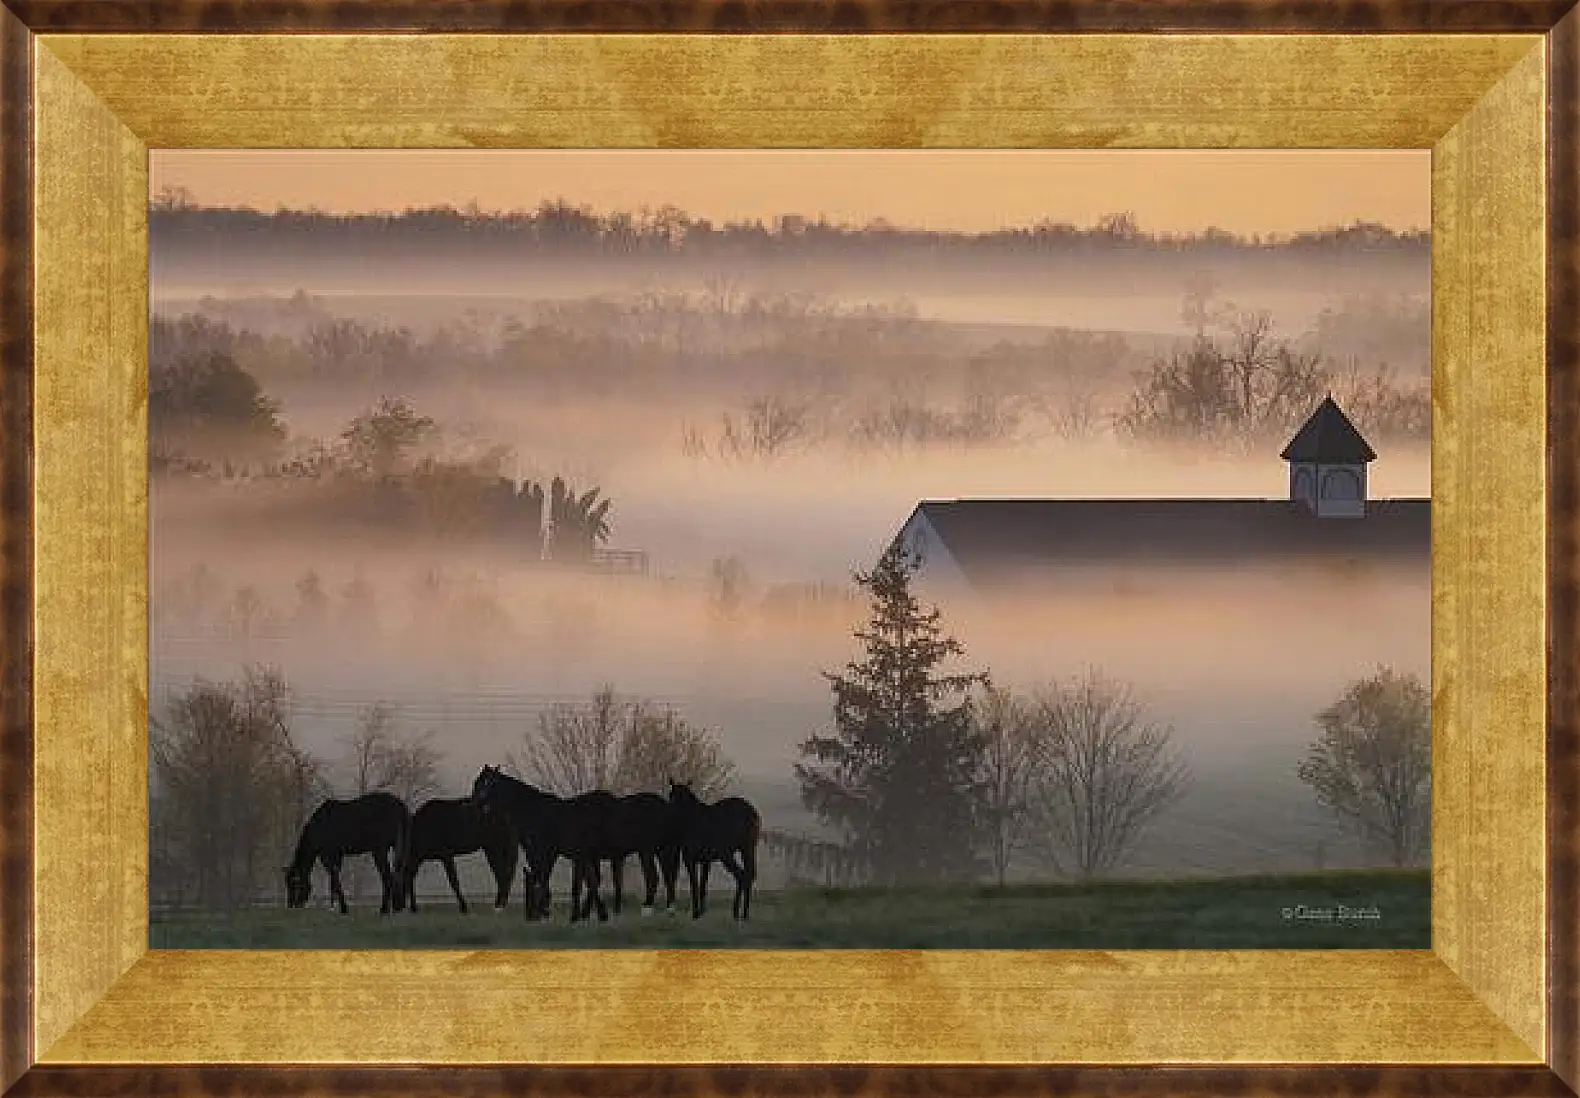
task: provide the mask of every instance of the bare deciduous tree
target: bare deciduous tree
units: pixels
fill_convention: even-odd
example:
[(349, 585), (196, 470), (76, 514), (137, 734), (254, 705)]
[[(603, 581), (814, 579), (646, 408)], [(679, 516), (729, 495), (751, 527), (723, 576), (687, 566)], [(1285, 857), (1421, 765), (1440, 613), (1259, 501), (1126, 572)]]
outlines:
[(1092, 438), (1106, 425), (1098, 388), (1093, 382), (1066, 376), (1049, 386), (1050, 392), (1035, 401), (1052, 431), (1059, 437), (1074, 440)]
[(671, 708), (655, 709), (645, 703), (639, 702), (633, 705), (621, 744), (614, 777), (613, 790), (620, 793), (647, 792), (666, 792), (670, 781), (688, 783), (699, 797), (710, 799), (722, 795), (734, 778), (735, 769), (712, 733), (690, 724)]
[(377, 702), (362, 710), (356, 729), (346, 741), (352, 789), (357, 796), (376, 791), (391, 792), (413, 808), (439, 791), (438, 768), (443, 756), (434, 744), (434, 734), (431, 730), (409, 737), (400, 734), (396, 708), (384, 702)]
[[(394, 743), (394, 709), (379, 701), (364, 709), (360, 715), (357, 726), (347, 741), (353, 796), (359, 796), (387, 788), (388, 762)], [(354, 902), (363, 896), (364, 874), (360, 859), (352, 859), (346, 870), (346, 886)]]
[(1291, 429), (1316, 406), (1332, 379), (1320, 358), (1298, 352), (1292, 343), (1274, 336), (1271, 314), (1261, 311), (1238, 313), (1223, 326), (1227, 331), (1216, 337), (1200, 334), (1188, 349), (1156, 361), (1140, 376), (1128, 408), (1116, 419), (1116, 427), (1133, 437), (1154, 440), (1188, 440), (1209, 436), (1240, 445), (1260, 445), (1269, 438)]
[(398, 741), (389, 750), (385, 771), (389, 791), (400, 797), (413, 811), (425, 801), (437, 795), (441, 788), (438, 771), (443, 754), (434, 746), (434, 732), (428, 731), (421, 734)]
[(1173, 750), (1171, 729), (1151, 721), (1128, 687), (1091, 670), (1078, 680), (1044, 692), (1036, 707), (1038, 758), (1029, 796), (1032, 837), (1038, 850), (1055, 871), (1088, 879), (1106, 874), (1119, 864), (1148, 826), (1179, 800), (1188, 783), (1188, 770)]
[(1431, 387), (1429, 377), (1412, 383), (1396, 377), (1395, 371), (1382, 364), (1369, 371), (1364, 371), (1354, 359), (1334, 380), (1334, 396), (1360, 430), (1374, 437), (1408, 439), (1429, 439), (1431, 431)]
[(394, 707), (382, 702), (377, 702), (361, 710), (355, 731), (346, 740), (353, 795), (358, 796), (388, 788), (390, 753), (396, 742)]
[(510, 766), (528, 780), (563, 797), (601, 788), (621, 795), (641, 791), (666, 793), (669, 780), (688, 782), (702, 798), (719, 795), (732, 781), (735, 769), (712, 734), (691, 724), (670, 708), (658, 709), (647, 701), (622, 699), (611, 686), (604, 686), (586, 704), (559, 703), (540, 715), (537, 728), (525, 736), (521, 754), (510, 759)]
[(808, 441), (810, 431), (810, 405), (802, 401), (791, 401), (771, 395), (765, 395), (750, 401), (739, 419), (726, 412), (722, 417), (719, 438), (716, 449), (720, 455), (738, 460), (753, 459), (771, 460)]
[(593, 695), (589, 703), (557, 703), (539, 716), (537, 729), (525, 734), (520, 756), (510, 759), (510, 766), (539, 787), (563, 796), (598, 789), (607, 789), (614, 770), (615, 753), (626, 719), (626, 705), (608, 685)]
[(1298, 768), (1300, 779), (1313, 789), (1320, 804), (1353, 827), (1365, 839), (1384, 846), (1394, 866), (1413, 864), (1426, 853), (1430, 839), (1431, 765), (1430, 690), (1413, 675), (1399, 675), (1389, 668), (1380, 668), (1374, 675), (1351, 684), (1341, 698), (1315, 716), (1321, 733)]
[(1030, 706), (1003, 687), (988, 688), (973, 708), (973, 718), (984, 745), (982, 764), (984, 782), (987, 788), (986, 821), (995, 878), (1001, 888), (1005, 883), (1010, 862), (1027, 840), (1032, 790), (1038, 774), (1040, 727)]

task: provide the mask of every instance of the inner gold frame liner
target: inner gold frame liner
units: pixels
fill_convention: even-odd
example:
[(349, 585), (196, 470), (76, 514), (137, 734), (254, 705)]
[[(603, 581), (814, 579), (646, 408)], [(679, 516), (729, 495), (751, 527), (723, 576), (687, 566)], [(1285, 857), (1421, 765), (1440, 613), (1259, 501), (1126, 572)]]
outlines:
[[(1245, 1062), (1542, 1063), (1545, 1046), (1544, 713), (1544, 40), (1539, 36), (886, 36), (870, 37), (45, 35), (36, 40), (36, 1043), (42, 1062), (638, 1062)], [(1193, 952), (714, 951), (154, 952), (147, 951), (147, 149), (151, 147), (402, 147), (953, 147), (1430, 148), (1433, 152), (1433, 670), (1435, 769), (1431, 951)]]

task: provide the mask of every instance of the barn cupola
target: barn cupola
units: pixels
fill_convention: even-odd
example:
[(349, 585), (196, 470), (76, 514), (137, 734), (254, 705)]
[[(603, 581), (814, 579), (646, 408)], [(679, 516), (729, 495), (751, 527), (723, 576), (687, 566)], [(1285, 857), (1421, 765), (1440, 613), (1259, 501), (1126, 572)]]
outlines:
[(1367, 489), (1367, 464), (1376, 459), (1376, 453), (1329, 394), (1280, 454), (1290, 465), (1290, 498), (1303, 504), (1316, 515), (1323, 517), (1363, 517), (1366, 511)]

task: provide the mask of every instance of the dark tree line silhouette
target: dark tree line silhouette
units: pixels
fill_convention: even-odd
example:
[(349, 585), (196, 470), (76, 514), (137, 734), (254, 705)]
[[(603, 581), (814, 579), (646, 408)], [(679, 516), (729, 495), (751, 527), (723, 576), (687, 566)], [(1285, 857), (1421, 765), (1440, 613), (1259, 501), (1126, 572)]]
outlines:
[(1366, 372), (1353, 362), (1347, 369), (1337, 368), (1320, 355), (1274, 333), (1272, 314), (1264, 311), (1231, 312), (1212, 335), (1203, 327), (1190, 345), (1156, 359), (1136, 376), (1136, 387), (1114, 421), (1120, 435), (1143, 441), (1192, 442), (1210, 439), (1223, 448), (1261, 448), (1293, 431), (1328, 392), (1337, 395), (1361, 429), (1376, 438), (1425, 440), (1430, 437), (1431, 413), (1429, 379), (1401, 383), (1385, 364)]
[(401, 211), (334, 214), (313, 210), (203, 206), (189, 193), (173, 188), (155, 196), (150, 207), (150, 237), (153, 248), (210, 247), (237, 239), (284, 244), (304, 241), (323, 248), (429, 248), (439, 241), (481, 255), (494, 251), (519, 253), (521, 249), (612, 256), (653, 255), (871, 254), (888, 256), (920, 251), (935, 255), (1142, 250), (1195, 254), (1272, 250), (1303, 254), (1342, 254), (1366, 251), (1422, 256), (1429, 252), (1430, 234), (1424, 230), (1394, 230), (1378, 223), (1363, 221), (1293, 233), (1241, 235), (1210, 226), (1199, 232), (1152, 232), (1143, 229), (1131, 211), (1112, 213), (1087, 226), (1046, 218), (1032, 224), (974, 233), (903, 227), (879, 219), (857, 226), (789, 212), (774, 218), (715, 222), (668, 205), (653, 209), (600, 213), (562, 198), (543, 201), (534, 209), (498, 211), (438, 206)]

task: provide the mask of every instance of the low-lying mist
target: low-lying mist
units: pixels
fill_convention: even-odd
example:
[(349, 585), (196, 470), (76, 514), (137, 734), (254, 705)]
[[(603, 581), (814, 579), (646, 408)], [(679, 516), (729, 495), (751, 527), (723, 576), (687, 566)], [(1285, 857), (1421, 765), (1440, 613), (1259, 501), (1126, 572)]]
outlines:
[[(1106, 439), (1078, 441), (1050, 439), (1026, 445), (966, 448), (914, 448), (894, 453), (800, 452), (769, 460), (694, 459), (682, 453), (677, 439), (661, 425), (677, 421), (649, 410), (606, 407), (585, 422), (496, 408), (502, 422), (514, 420), (518, 433), (501, 438), (520, 452), (555, 453), (557, 460), (518, 461), (511, 472), (528, 478), (564, 475), (576, 486), (596, 485), (612, 503), (610, 548), (645, 551), (658, 571), (700, 579), (715, 559), (737, 556), (757, 579), (779, 582), (848, 580), (853, 569), (871, 564), (919, 501), (958, 498), (1285, 498), (1289, 489), (1287, 467), (1276, 455), (1208, 456), (1182, 447), (1169, 450), (1137, 449)], [(262, 556), (300, 561), (303, 568), (328, 547), (306, 518), (291, 523), (282, 512), (286, 492), (263, 482), (210, 483), (160, 480), (153, 501), (156, 564), (202, 559), (193, 549), (226, 530), (266, 548)], [(1424, 447), (1382, 453), (1369, 470), (1370, 492), (1374, 498), (1427, 496), (1430, 492), (1430, 455)], [(213, 547), (222, 558), (247, 551), (239, 545)], [(435, 548), (437, 557), (467, 552), (459, 547)]]
[[(849, 589), (755, 582), (728, 613), (704, 578), (592, 577), (474, 558), (455, 561), (412, 553), (364, 553), (330, 543), (287, 554), (227, 554), (218, 540), (189, 540), (178, 552), (160, 551), (154, 642), (155, 709), (196, 678), (233, 679), (247, 662), (276, 666), (294, 688), (295, 731), (302, 746), (328, 760), (340, 760), (362, 709), (378, 700), (395, 705), (404, 731), (433, 731), (449, 789), (459, 795), (479, 765), (502, 762), (552, 703), (584, 701), (606, 683), (628, 697), (646, 697), (713, 731), (742, 774), (741, 790), (762, 800), (767, 826), (794, 830), (812, 825), (794, 804), (793, 766), (802, 740), (829, 727), (832, 696), (821, 672), (836, 672), (861, 654), (851, 634), (867, 610)], [(1204, 787), (1221, 791), (1189, 811), (1209, 831), (1251, 803), (1310, 798), (1292, 772), (1315, 733), (1314, 714), (1380, 665), (1430, 678), (1430, 589), (1426, 570), (1393, 569), (1345, 579), (1319, 569), (1266, 567), (1251, 571), (1091, 572), (1002, 604), (958, 598), (943, 603), (944, 624), (967, 648), (959, 667), (990, 671), (996, 683), (1029, 693), (1092, 668), (1132, 686), (1151, 718), (1173, 727), (1176, 744)], [(1308, 832), (1327, 837), (1331, 856), (1340, 859), (1344, 841), (1312, 807), (1294, 814), (1285, 835), (1269, 824), (1257, 834), (1304, 867)], [(323, 622), (305, 622), (293, 585), (298, 568), (318, 572), (331, 601)], [(208, 615), (191, 609), (192, 559), (210, 561)], [(1230, 871), (1287, 863), (1237, 862), (1224, 849), (1193, 852), (1198, 863)], [(372, 592), (353, 607), (344, 590), (359, 578)], [(251, 585), (250, 612), (240, 613), (236, 590)], [(1142, 851), (1135, 866), (1162, 869)]]
[[(207, 619), (190, 612), (192, 572), (156, 575), (155, 681), (174, 688), (196, 675), (228, 679), (250, 660), (278, 666), (303, 697), (366, 705), (383, 698), (417, 706), (407, 716), (444, 724), (435, 730), (462, 769), (515, 745), (504, 727), (471, 726), (495, 698), (504, 721), (553, 700), (582, 700), (602, 685), (678, 706), (688, 717), (716, 727), (730, 754), (750, 772), (786, 776), (796, 744), (828, 720), (830, 695), (818, 672), (837, 669), (859, 653), (850, 631), (866, 615), (863, 603), (811, 585), (755, 585), (734, 613), (724, 614), (704, 578), (594, 577), (524, 567), (458, 568), (434, 557), (352, 556), (326, 547), (296, 558), (230, 559), (208, 575), (214, 591)], [(990, 670), (997, 682), (1029, 688), (1094, 667), (1138, 686), (1209, 770), (1222, 767), (1242, 741), (1240, 727), (1254, 721), (1256, 743), (1297, 745), (1310, 731), (1310, 716), (1380, 664), (1427, 677), (1430, 657), (1430, 589), (1426, 571), (1384, 570), (1358, 578), (1272, 565), (1260, 570), (1089, 573), (1077, 584), (1016, 595), (1012, 603), (943, 601), (945, 625), (967, 646), (966, 664)], [(305, 622), (293, 585), (309, 567), (322, 578), (333, 603), (324, 623)], [(358, 578), (372, 588), (362, 610), (344, 607), (344, 588)], [(309, 726), (302, 731), (317, 749), (331, 746)], [(235, 597), (243, 585), (252, 591), (249, 612)], [(456, 705), (455, 720), (442, 723), (444, 705)]]
[[(917, 352), (882, 326), (844, 344), (839, 325), (775, 345), (771, 381), (713, 376), (725, 356), (695, 342), (568, 343), (591, 364), (637, 369), (623, 351), (640, 347), (696, 384), (684, 391), (635, 392), (591, 380), (543, 331), (527, 330), (508, 374), (490, 364), (392, 383), (378, 354), (347, 358), (368, 367), (353, 383), (330, 353), (299, 361), (276, 345), (254, 350), (257, 375), (294, 449), (334, 439), (381, 394), (398, 391), (439, 425), (438, 453), (506, 448), (497, 474), (546, 486), (557, 476), (609, 502), (607, 550), (642, 555), (646, 574), (596, 576), (542, 563), (539, 541), (365, 522), (342, 503), (374, 482), (369, 476), (159, 475), (150, 484), (153, 714), (198, 678), (233, 680), (251, 663), (277, 667), (293, 689), (293, 731), (301, 746), (330, 762), (341, 793), (349, 789), (345, 742), (368, 706), (389, 702), (403, 731), (433, 733), (449, 795), (462, 793), (480, 764), (503, 762), (552, 704), (585, 701), (603, 685), (675, 710), (715, 733), (771, 828), (812, 830), (791, 772), (803, 740), (830, 727), (832, 695), (824, 675), (860, 656), (853, 634), (868, 613), (851, 574), (870, 568), (920, 501), (960, 498), (1288, 497), (1282, 438), (1250, 451), (1121, 441), (1082, 401), (1110, 410), (1133, 386), (1136, 349), (1092, 359), (1108, 371), (1093, 390), (1071, 351), (1046, 357), (1073, 378), (1069, 392), (1048, 385), (1022, 423), (968, 444), (914, 442), (903, 430), (853, 446), (849, 429), (895, 384), (896, 412), (956, 411), (969, 394), (927, 388)], [(996, 683), (1027, 693), (1094, 668), (1131, 686), (1151, 717), (1169, 726), (1196, 779), (1191, 794), (1127, 864), (1127, 872), (1249, 872), (1364, 861), (1293, 775), (1322, 708), (1380, 665), (1430, 678), (1430, 575), (1426, 562), (1351, 571), (1274, 563), (1234, 569), (1071, 570), (1006, 602), (938, 592), (944, 627), (965, 645), (964, 668), (990, 671)], [(1374, 499), (1430, 494), (1430, 444), (1376, 438), (1368, 492)], [(742, 420), (742, 393), (809, 402), (811, 425), (767, 449), (725, 445)], [(1134, 329), (1165, 321), (1163, 301), (1112, 303), (1113, 326)], [(1012, 300), (992, 316), (957, 316), (957, 323), (1014, 324)], [(970, 357), (932, 348), (913, 329), (907, 338), (955, 368)], [(1296, 304), (1283, 302), (1291, 334), (1307, 327)], [(569, 378), (550, 384), (533, 372), (546, 362)], [(877, 363), (858, 385), (841, 366)], [(734, 350), (741, 371), (757, 366), (752, 348)], [(1170, 298), (1171, 332), (1179, 327), (1179, 300)]]

